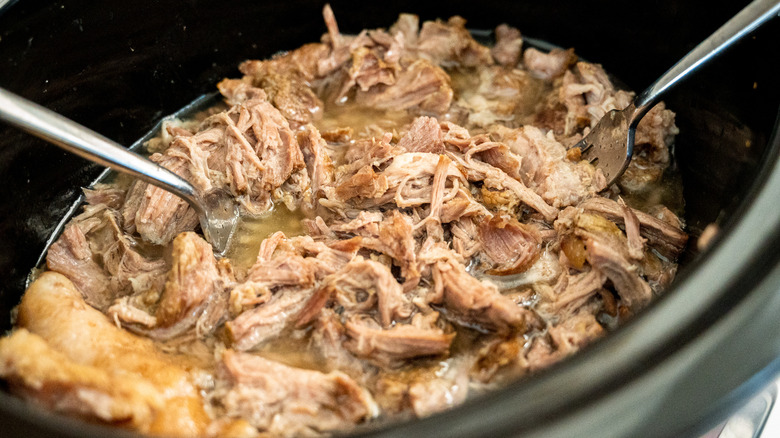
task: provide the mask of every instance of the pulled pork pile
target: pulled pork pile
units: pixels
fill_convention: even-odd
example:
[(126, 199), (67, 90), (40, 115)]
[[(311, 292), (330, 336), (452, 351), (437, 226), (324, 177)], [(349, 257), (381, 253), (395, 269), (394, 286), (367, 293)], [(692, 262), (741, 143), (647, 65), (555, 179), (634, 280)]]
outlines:
[(614, 88), (601, 66), (579, 61), (572, 50), (524, 50), (520, 32), (506, 25), (498, 26), (492, 48), (474, 41), (461, 17), (419, 24), (416, 16), (403, 14), (390, 29), (365, 30), (355, 36), (341, 34), (329, 6), (323, 11), (328, 31), (321, 40), (267, 60), (243, 62), (241, 79), (225, 79), (218, 86), (229, 108), (206, 117), (193, 129), (169, 123), (152, 159), (193, 183), (199, 191), (222, 187), (232, 193), (246, 215), (267, 215), (274, 208), (300, 212), (305, 235), (264, 234), (255, 263), (247, 270), (236, 269), (230, 258), (218, 259), (197, 231), (198, 219), (187, 203), (161, 189), (136, 181), (129, 186), (103, 185), (85, 191), (87, 205), (49, 249), (46, 272), (28, 290), (19, 308), (18, 329), (0, 342), (0, 372), (13, 391), (58, 411), (158, 435), (252, 436), (259, 433), (288, 436), (325, 433), (400, 414), (424, 416), (458, 404), (471, 394), (545, 367), (573, 353), (641, 309), (670, 284), (687, 238), (681, 220), (663, 204), (641, 211), (628, 205), (638, 195), (655, 187), (669, 164), (669, 147), (677, 132), (673, 113), (660, 104), (638, 125), (636, 156), (625, 176), (608, 191), (602, 174), (570, 148), (609, 110), (626, 106), (634, 95)]

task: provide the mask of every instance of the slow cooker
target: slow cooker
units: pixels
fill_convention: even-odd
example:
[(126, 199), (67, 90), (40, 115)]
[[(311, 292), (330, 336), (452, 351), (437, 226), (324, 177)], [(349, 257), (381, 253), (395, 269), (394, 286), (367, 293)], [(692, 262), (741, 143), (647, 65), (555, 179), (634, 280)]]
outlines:
[[(675, 147), (675, 158), (683, 179), (687, 229), (692, 237), (674, 286), (632, 321), (563, 363), (430, 418), (355, 431), (364, 436), (680, 437), (698, 436), (718, 423), (771, 381), (780, 366), (780, 185), (778, 118), (780, 65), (777, 61), (780, 19), (773, 20), (673, 92), (665, 101), (676, 113), (680, 132)], [(320, 14), (324, 2), (311, 0), (265, 1), (161, 0), (84, 2), (76, 1), (0, 1), (0, 85), (75, 120), (123, 144), (130, 146), (162, 118), (212, 90), (221, 77), (238, 77), (237, 64), (246, 59), (256, 59), (318, 39), (325, 29)], [(400, 12), (414, 12), (424, 19), (462, 15), (472, 30), (491, 29), (503, 21), (520, 29), (524, 35), (564, 47), (574, 47), (582, 58), (597, 62), (631, 88), (641, 90), (745, 5), (747, 1), (613, 1), (410, 1), (376, 2), (332, 0), (343, 33), (390, 25)], [(2, 124), (0, 134), (0, 327), (7, 331), (30, 270), (37, 265), (51, 233), (102, 169)], [(0, 412), (2, 436), (49, 437), (134, 436), (126, 432), (49, 413), (0, 391)], [(719, 231), (705, 250), (696, 245), (700, 233), (712, 223)]]

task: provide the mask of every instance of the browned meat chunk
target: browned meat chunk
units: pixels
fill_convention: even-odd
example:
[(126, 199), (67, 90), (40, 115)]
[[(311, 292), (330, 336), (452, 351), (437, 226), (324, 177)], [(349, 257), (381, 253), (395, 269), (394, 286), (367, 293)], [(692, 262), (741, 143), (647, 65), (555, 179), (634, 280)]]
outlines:
[(173, 264), (166, 283), (165, 288), (157, 309), (156, 316), (161, 327), (169, 327), (198, 312), (198, 308), (213, 296), (222, 294), (225, 286), (217, 268), (211, 246), (199, 236), (193, 233), (184, 233), (176, 237), (173, 243)]
[(363, 236), (362, 246), (382, 253), (387, 255), (395, 260), (402, 270), (402, 274), (407, 280), (419, 276), (416, 265), (416, 253), (415, 255), (416, 242), (413, 235), (413, 228), (407, 217), (397, 212), (393, 212), (390, 217), (378, 224), (378, 228), (376, 234), (358, 233)]
[[(131, 421), (138, 421), (137, 426), (140, 431), (155, 435), (172, 436), (197, 436), (204, 433), (209, 419), (203, 408), (203, 400), (194, 382), (195, 378), (191, 373), (196, 367), (186, 369), (181, 358), (164, 354), (151, 340), (133, 335), (119, 328), (103, 314), (87, 305), (71, 282), (60, 274), (48, 272), (41, 275), (26, 292), (19, 307), (17, 325), (42, 338), (51, 349), (41, 346), (39, 341), (29, 339), (25, 346), (37, 343), (37, 352), (30, 356), (30, 350), (12, 352), (19, 362), (33, 363), (28, 369), (53, 385), (38, 386), (31, 380), (33, 392), (27, 393), (38, 397), (63, 396), (65, 410), (77, 403), (81, 414), (106, 421), (111, 415), (120, 415)], [(146, 418), (134, 415), (150, 410), (152, 415)], [(50, 359), (57, 362), (52, 369), (45, 364)], [(78, 388), (79, 399), (68, 398)], [(119, 396), (111, 401), (102, 395)], [(89, 412), (90, 406), (89, 402), (98, 412)], [(62, 355), (67, 356), (67, 361), (62, 361)]]
[[(622, 304), (634, 311), (645, 306), (652, 297), (652, 290), (646, 281), (642, 279), (636, 265), (631, 262), (630, 248), (626, 237), (617, 225), (602, 216), (588, 213), (583, 213), (577, 209), (570, 207), (564, 211), (556, 224), (556, 229), (562, 230), (566, 227), (572, 227), (574, 236), (582, 240), (586, 252), (585, 257), (591, 266), (605, 275), (610, 280), (620, 296)], [(574, 261), (575, 266), (580, 262)]]
[(489, 213), (486, 207), (475, 200), (471, 194), (461, 188), (457, 190), (457, 193), (449, 199), (443, 201), (440, 218), (441, 223), (450, 223), (458, 221), (462, 218), (485, 215)]
[(372, 373), (373, 366), (358, 358), (342, 346), (346, 338), (346, 329), (340, 321), (340, 316), (331, 309), (323, 309), (318, 316), (313, 326), (313, 331), (309, 345), (322, 361), (326, 370), (337, 370), (342, 371), (359, 382), (364, 382)]
[(331, 240), (324, 242), (315, 242), (311, 237), (305, 236), (300, 236), (290, 240), (294, 248), (305, 255), (307, 260), (313, 267), (316, 280), (324, 280), (326, 276), (337, 272), (355, 258), (358, 252), (362, 247), (362, 239), (359, 237), (351, 238), (344, 240)]
[(384, 215), (381, 211), (360, 211), (356, 217), (347, 222), (339, 221), (332, 221), (329, 227), (329, 229), (335, 232), (347, 233), (355, 235), (370, 236), (378, 234), (379, 224), (386, 219)]
[(452, 101), (453, 95), (449, 76), (440, 68), (423, 59), (417, 59), (410, 65), (397, 73), (396, 80), (393, 85), (377, 85), (365, 91), (359, 89), (356, 94), (356, 100), (360, 105), (387, 110), (414, 110), (422, 113), (443, 114), (448, 110)]
[(225, 100), (225, 102), (231, 105), (237, 105), (250, 100), (267, 100), (268, 96), (264, 90), (251, 85), (251, 80), (235, 79), (224, 79), (217, 84), (218, 90)]
[(353, 163), (360, 163), (361, 166), (369, 163), (378, 165), (398, 154), (403, 151), (389, 143), (392, 137), (386, 134), (378, 138), (376, 137), (358, 140), (351, 144), (345, 153), (344, 160), (348, 163), (350, 168), (353, 168)]
[(0, 375), (10, 383), (11, 391), (38, 403), (48, 409), (106, 423), (127, 423), (136, 428), (142, 428), (151, 422), (154, 409), (162, 408), (160, 397), (151, 388), (128, 379), (116, 372), (73, 362), (67, 356), (52, 348), (40, 337), (21, 328), (8, 337), (0, 339)]
[(446, 310), (445, 317), (461, 324), (481, 327), (485, 329), (501, 333), (516, 332), (524, 332), (530, 324), (530, 312), (499, 293), (495, 286), (486, 282), (481, 282), (466, 272), (463, 266), (451, 260), (436, 262), (433, 271), (433, 275), (436, 291), (436, 297), (433, 302), (438, 304), (442, 304)]
[(445, 150), (441, 138), (442, 134), (437, 120), (430, 117), (420, 117), (415, 119), (409, 130), (399, 141), (398, 146), (408, 152), (420, 152), (441, 153)]
[[(443, 159), (441, 155), (428, 153), (413, 152), (398, 154), (378, 164), (367, 164), (354, 174), (347, 173), (341, 176), (345, 183), (328, 193), (327, 207), (343, 216), (355, 216), (344, 212), (346, 201), (360, 209), (378, 207), (390, 203), (402, 208), (432, 204), (434, 188), (431, 180), (434, 179), (445, 185), (449, 184), (453, 187), (450, 193), (454, 195), (460, 186), (466, 184), (466, 180), (459, 167), (449, 159)], [(374, 182), (361, 190), (356, 182), (364, 179)], [(437, 185), (439, 193), (436, 199), (443, 202), (445, 197), (443, 192), (444, 188)], [(348, 171), (352, 164), (341, 166), (340, 171), (344, 170)], [(373, 169), (377, 166), (383, 167), (378, 172)], [(433, 206), (438, 205), (434, 201)]]
[(111, 285), (117, 297), (129, 293), (142, 293), (146, 292), (155, 293), (163, 289), (166, 273), (168, 268), (166, 260), (144, 257), (135, 250), (132, 243), (127, 236), (120, 235), (117, 226), (115, 235), (119, 237), (115, 245), (102, 255), (104, 268), (112, 275)]
[(335, 193), (340, 199), (347, 200), (353, 198), (372, 198), (379, 197), (387, 191), (388, 187), (387, 177), (385, 175), (377, 174), (371, 165), (367, 165), (336, 187)]
[(408, 47), (416, 47), (417, 43), (419, 28), (419, 18), (417, 15), (406, 13), (400, 14), (398, 20), (390, 28), (390, 32), (394, 35), (401, 35), (404, 45)]
[[(282, 232), (277, 232), (262, 242), (256, 263), (250, 269), (246, 282), (237, 286), (231, 291), (230, 306), (234, 314), (238, 314), (257, 305), (268, 302), (272, 292), (287, 290), (297, 290), (308, 295), (315, 283), (336, 272), (353, 259), (360, 248), (360, 238), (338, 241), (331, 241), (327, 244), (315, 241), (307, 236), (287, 239)], [(267, 311), (254, 309), (262, 314)]]
[(449, 19), (446, 23), (440, 20), (424, 22), (420, 31), (417, 46), (420, 55), (439, 65), (448, 67), (457, 66), (471, 67), (479, 65), (488, 65), (493, 63), (490, 50), (475, 41), (465, 26), (466, 21), (460, 17), (456, 16)]
[(86, 188), (82, 189), (85, 197), (85, 202), (93, 206), (102, 204), (114, 210), (119, 210), (125, 202), (125, 197), (126, 191), (107, 184), (98, 183), (91, 188)]
[(435, 327), (434, 323), (438, 318), (438, 314), (433, 313), (425, 318), (420, 314), (415, 315), (411, 324), (398, 324), (388, 329), (383, 329), (370, 318), (350, 318), (345, 325), (349, 339), (344, 346), (357, 356), (365, 358), (379, 365), (392, 367), (403, 364), (405, 360), (418, 357), (448, 355), (455, 333), (446, 334), (442, 329)]
[(547, 53), (542, 52), (534, 48), (528, 48), (524, 53), (523, 58), (526, 68), (539, 77), (548, 80), (552, 80), (563, 75), (566, 70), (577, 61), (577, 57), (574, 53), (573, 49), (564, 50), (560, 49), (554, 49)]
[(293, 286), (298, 287), (308, 287), (314, 284), (315, 272), (309, 262), (293, 249), (285, 246), (276, 252), (277, 246), (288, 243), (283, 233), (277, 232), (262, 242), (257, 261), (250, 269), (248, 275), (248, 283), (274, 290), (285, 287)]
[(594, 168), (590, 163), (583, 161), (573, 163), (565, 159), (566, 153), (565, 147), (549, 136), (543, 134), (541, 130), (532, 126), (525, 126), (516, 130), (504, 128), (496, 128), (496, 134), (500, 135), (511, 151), (518, 156), (522, 157), (520, 179), (554, 207), (560, 208), (575, 204), (594, 195), (605, 188), (606, 182), (602, 173)]
[(483, 220), (479, 227), (479, 237), (484, 252), (495, 266), (487, 272), (492, 275), (506, 275), (519, 273), (528, 269), (539, 257), (540, 253), (541, 237), (536, 229), (531, 226), (519, 223), (516, 219), (503, 215), (489, 219)]
[(220, 270), (210, 245), (195, 233), (185, 232), (176, 237), (173, 242), (172, 258), (173, 262), (163, 291), (154, 311), (138, 308), (128, 300), (123, 300), (108, 309), (108, 314), (125, 323), (129, 329), (155, 339), (164, 340), (188, 334), (201, 338), (211, 333), (223, 320), (227, 311), (227, 301), (226, 288), (230, 280)]
[(322, 117), (323, 103), (310, 86), (310, 82), (314, 79), (319, 60), (324, 59), (328, 53), (328, 48), (323, 44), (307, 44), (298, 49), (267, 61), (245, 61), (239, 68), (245, 76), (246, 80), (254, 86), (261, 88), (266, 92), (269, 101), (275, 106), (294, 128), (310, 123)]
[(514, 67), (518, 64), (522, 47), (523, 41), (519, 30), (505, 24), (501, 24), (495, 30), (495, 44), (491, 49), (491, 53), (496, 62), (503, 66), (510, 67)]
[(280, 186), (296, 171), (305, 167), (302, 154), (296, 139), (285, 118), (267, 102), (259, 99), (249, 101), (231, 108), (228, 112), (217, 114), (204, 121), (204, 125), (222, 130), (221, 139), (224, 144), (219, 150), (224, 151), (225, 163), (224, 171), (227, 185), (233, 195), (251, 212), (259, 213), (268, 208), (268, 200), (271, 192)]
[(259, 430), (278, 436), (297, 436), (346, 429), (375, 416), (377, 409), (370, 393), (356, 384), (352, 379), (337, 371), (326, 374), (320, 372), (294, 368), (253, 355), (226, 350), (223, 354), (219, 375), (219, 398), (229, 417), (245, 418)]
[(84, 213), (78, 216), (67, 226), (62, 235), (52, 246), (47, 256), (47, 264), (50, 269), (64, 274), (76, 284), (88, 303), (99, 309), (104, 310), (117, 298), (128, 294), (150, 291), (161, 291), (163, 283), (166, 263), (163, 259), (151, 260), (139, 255), (130, 237), (123, 235), (119, 225), (117, 213), (103, 204), (98, 204), (86, 208)]
[(624, 230), (627, 236), (628, 252), (630, 257), (635, 260), (641, 260), (644, 256), (644, 247), (645, 239), (641, 238), (640, 224), (636, 215), (633, 210), (626, 205), (622, 198), (618, 198), (618, 204), (620, 205), (623, 215)]
[(570, 317), (548, 329), (549, 337), (540, 337), (535, 339), (532, 346), (526, 354), (528, 368), (532, 371), (540, 370), (574, 353), (589, 342), (603, 335), (604, 330), (592, 314), (585, 311), (582, 311)]
[(225, 324), (232, 341), (232, 347), (241, 351), (248, 350), (278, 336), (290, 322), (303, 308), (311, 294), (309, 291), (287, 290), (276, 294), (268, 301), (250, 310), (245, 311), (233, 320)]
[(394, 321), (407, 318), (411, 313), (411, 307), (403, 293), (401, 286), (395, 279), (387, 266), (374, 261), (357, 258), (348, 263), (339, 271), (325, 278), (323, 283), (313, 295), (299, 315), (298, 325), (302, 326), (311, 321), (330, 300), (347, 314), (372, 314), (376, 313), (383, 326), (388, 327), (392, 325)]
[(212, 253), (211, 246), (200, 237), (193, 233), (183, 233), (174, 240), (173, 249), (173, 267), (168, 273), (168, 279), (159, 293), (154, 290), (140, 289), (135, 294), (117, 299), (107, 311), (108, 315), (131, 331), (154, 339), (165, 340), (183, 336), (201, 338), (210, 334), (224, 319), (227, 309), (227, 295), (225, 289), (228, 283), (232, 281), (232, 275), (224, 263), (217, 263)]
[(665, 104), (662, 102), (652, 108), (642, 119), (637, 128), (635, 142), (637, 155), (645, 157), (652, 163), (659, 164), (668, 164), (669, 158), (669, 148), (672, 144), (676, 135), (679, 131), (675, 124), (675, 113), (665, 108)]
[(622, 109), (630, 103), (632, 94), (622, 91), (617, 91), (600, 65), (582, 62), (578, 62), (570, 69), (564, 72), (561, 86), (558, 90), (557, 103), (561, 104), (565, 113), (562, 117), (563, 121), (562, 126), (556, 127), (556, 132), (568, 137), (588, 126), (592, 127), (609, 111), (613, 109)]
[(350, 59), (351, 55), (350, 50), (351, 43), (358, 43), (364, 41), (366, 37), (365, 32), (353, 38), (348, 36), (341, 35), (332, 9), (329, 4), (325, 4), (322, 12), (328, 33), (323, 36), (322, 40), (330, 44), (331, 48), (329, 55), (325, 58), (318, 61), (317, 66), (317, 71), (320, 76), (325, 76), (335, 71)]
[(599, 291), (603, 286), (606, 280), (605, 274), (598, 270), (594, 269), (589, 271), (572, 275), (568, 273), (560, 276), (558, 283), (555, 287), (556, 295), (554, 305), (556, 311), (568, 307), (578, 308), (590, 297)]
[[(546, 203), (543, 198), (520, 181), (512, 178), (500, 169), (479, 160), (472, 159), (472, 154), (467, 154), (463, 157), (451, 152), (447, 155), (461, 168), (465, 169), (469, 181), (482, 181), (485, 188), (497, 191), (507, 191), (517, 198), (517, 203), (522, 202), (542, 214), (547, 220), (552, 221), (558, 214), (558, 209)], [(479, 148), (472, 151), (478, 152)]]
[(109, 293), (109, 280), (106, 273), (93, 259), (93, 255), (85, 236), (77, 224), (70, 224), (65, 229), (62, 235), (51, 247), (47, 255), (47, 265), (49, 269), (63, 274), (69, 278), (83, 295), (86, 302), (96, 308), (101, 309), (107, 308), (113, 298)]
[(450, 229), (452, 236), (452, 247), (455, 253), (456, 253), (465, 259), (473, 256), (482, 248), (482, 244), (479, 238), (478, 229), (473, 220), (465, 218), (451, 224)]
[(641, 193), (660, 181), (670, 160), (670, 149), (676, 135), (680, 132), (675, 123), (675, 113), (665, 108), (665, 104), (661, 102), (651, 109), (639, 123), (636, 133), (634, 156), (623, 176), (617, 182), (623, 190), (629, 193)]
[[(125, 210), (122, 215), (126, 217), (125, 226), (127, 227), (132, 223), (137, 231), (146, 241), (156, 244), (166, 244), (181, 232), (194, 230), (198, 223), (197, 215), (188, 203), (175, 195), (155, 186), (138, 181), (130, 191), (128, 196), (138, 196), (140, 200), (136, 202), (131, 199), (125, 205)], [(192, 180), (193, 176), (187, 166), (186, 158), (182, 158), (176, 155), (168, 155), (154, 154), (149, 158), (188, 181)], [(128, 221), (129, 216), (133, 218)]]
[(308, 126), (302, 131), (297, 134), (297, 138), (311, 183), (312, 204), (308, 208), (313, 212), (316, 208), (318, 199), (325, 196), (324, 191), (324, 187), (330, 185), (334, 179), (334, 166), (330, 158), (325, 149), (326, 144), (320, 135), (319, 131), (312, 126)]
[(496, 142), (486, 142), (470, 149), (469, 152), (473, 153), (476, 158), (499, 169), (515, 179), (522, 182), (526, 176), (522, 173), (524, 157), (514, 153), (505, 144)]
[(396, 64), (386, 62), (377, 52), (366, 47), (360, 47), (352, 52), (352, 62), (347, 71), (347, 79), (341, 87), (341, 91), (335, 98), (337, 101), (345, 97), (350, 89), (356, 86), (362, 91), (367, 91), (378, 84), (390, 86), (396, 82), (395, 72), (399, 68)]
[[(672, 225), (653, 216), (635, 209), (630, 210), (636, 217), (639, 223), (640, 235), (646, 239), (648, 244), (657, 250), (663, 255), (675, 260), (685, 248), (688, 238), (687, 234), (678, 226)], [(600, 197), (595, 197), (583, 202), (580, 207), (585, 211), (602, 215), (612, 221), (624, 226), (624, 210), (614, 201)], [(680, 224), (678, 219), (676, 224)]]
[(356, 259), (349, 263), (344, 268), (326, 282), (333, 291), (335, 301), (348, 312), (367, 312), (376, 307), (378, 309), (379, 319), (384, 327), (390, 327), (395, 319), (401, 319), (409, 316), (410, 310), (400, 285), (395, 279), (390, 271), (385, 265), (369, 260)]
[(649, 285), (635, 273), (636, 268), (614, 248), (596, 239), (585, 242), (588, 253), (588, 260), (591, 265), (602, 272), (609, 278), (620, 295), (622, 301), (629, 309), (636, 310), (646, 306), (652, 298), (652, 291)]
[(598, 323), (593, 315), (585, 312), (581, 312), (567, 319), (561, 323), (549, 328), (548, 332), (559, 352), (570, 354), (578, 350), (594, 339), (604, 335), (604, 328)]

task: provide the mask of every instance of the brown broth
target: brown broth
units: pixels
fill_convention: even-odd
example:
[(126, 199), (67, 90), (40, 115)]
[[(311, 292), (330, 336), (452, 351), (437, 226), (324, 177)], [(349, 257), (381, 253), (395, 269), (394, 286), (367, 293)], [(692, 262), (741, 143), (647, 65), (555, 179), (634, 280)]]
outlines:
[(327, 105), (322, 118), (313, 124), (322, 132), (347, 127), (352, 129), (356, 138), (368, 137), (379, 135), (383, 132), (396, 132), (413, 120), (413, 116), (404, 111), (390, 111), (361, 107), (350, 100), (344, 103)]
[(280, 336), (265, 343), (253, 352), (267, 359), (271, 360), (295, 367), (326, 372), (331, 371), (326, 367), (326, 363), (310, 348), (310, 331), (292, 330), (286, 330)]
[(262, 241), (277, 231), (281, 231), (288, 237), (296, 236), (304, 234), (302, 223), (304, 216), (300, 211), (290, 211), (283, 203), (278, 203), (268, 212), (254, 217), (248, 216), (242, 216), (226, 256), (231, 262), (237, 276), (243, 277), (249, 268), (255, 263)]
[(664, 205), (681, 218), (684, 212), (685, 202), (683, 196), (682, 176), (676, 166), (672, 165), (664, 171), (662, 176), (658, 181), (648, 185), (647, 189), (641, 192), (621, 194), (630, 207), (643, 211), (647, 211), (652, 208), (659, 205)]

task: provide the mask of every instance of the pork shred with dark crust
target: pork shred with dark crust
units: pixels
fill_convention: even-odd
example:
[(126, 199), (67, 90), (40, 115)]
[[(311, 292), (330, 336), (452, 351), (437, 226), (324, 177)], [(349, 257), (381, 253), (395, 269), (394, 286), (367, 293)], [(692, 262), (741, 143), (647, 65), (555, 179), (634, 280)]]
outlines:
[(611, 109), (626, 107), (634, 93), (616, 88), (600, 65), (580, 61), (571, 49), (546, 51), (524, 46), (522, 33), (507, 24), (498, 25), (492, 47), (474, 40), (461, 16), (421, 23), (416, 15), (402, 14), (391, 27), (343, 34), (330, 7), (324, 6), (325, 32), (321, 40), (264, 60), (247, 60), (238, 67), (244, 77), (222, 80), (217, 86), (225, 103), (187, 122), (166, 122), (162, 133), (150, 143), (152, 159), (191, 182), (200, 192), (222, 188), (233, 195), (246, 221), (226, 258), (217, 258), (199, 233), (195, 212), (182, 200), (152, 185), (122, 181), (85, 190), (87, 206), (65, 226), (45, 257), (49, 271), (29, 288), (14, 332), (0, 341), (0, 374), (17, 394), (54, 410), (139, 431), (174, 436), (311, 436), (346, 430), (382, 417), (426, 416), (459, 404), (471, 394), (534, 372), (571, 355), (642, 310), (671, 283), (688, 237), (677, 215), (683, 204), (660, 205), (657, 199), (675, 199), (664, 191), (675, 134), (674, 113), (659, 104), (641, 121), (636, 134), (637, 155), (623, 178), (608, 188), (603, 174), (570, 148)]

